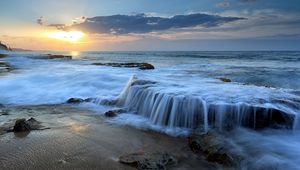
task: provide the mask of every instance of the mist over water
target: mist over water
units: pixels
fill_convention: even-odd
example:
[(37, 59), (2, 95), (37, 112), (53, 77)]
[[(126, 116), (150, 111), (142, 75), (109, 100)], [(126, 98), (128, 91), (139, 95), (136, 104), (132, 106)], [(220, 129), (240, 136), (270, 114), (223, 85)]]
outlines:
[[(197, 128), (207, 132), (210, 128), (224, 131), (228, 128), (236, 127), (234, 131), (226, 136), (240, 147), (249, 159), (245, 164), (245, 169), (298, 169), (297, 164), (300, 154), (299, 117), (300, 109), (300, 52), (84, 52), (72, 60), (63, 60), (59, 59), (51, 60), (34, 59), (34, 57), (53, 52), (25, 52), (20, 53), (13, 53), (3, 60), (10, 63), (16, 70), (0, 77), (0, 103), (15, 105), (30, 105), (63, 103), (71, 97), (88, 98), (96, 98), (97, 102), (81, 105), (85, 107), (91, 107), (105, 111), (100, 105), (102, 101), (119, 99), (117, 107), (123, 107), (127, 109), (128, 113), (121, 114), (108, 122), (129, 125), (143, 129), (150, 129), (176, 136), (185, 136)], [(145, 62), (153, 64), (156, 69), (143, 71), (136, 68), (121, 68), (105, 66), (96, 66), (91, 64), (99, 62), (103, 63), (112, 62)], [(282, 114), (287, 115), (286, 122), (278, 121), (274, 116), (281, 116)], [(229, 78), (232, 82), (226, 83), (218, 78)], [(264, 131), (254, 131), (249, 129), (260, 129), (261, 125)], [(135, 80), (129, 80), (134, 74)], [(287, 122), (292, 126), (284, 126)], [(275, 130), (268, 128), (280, 128)]]

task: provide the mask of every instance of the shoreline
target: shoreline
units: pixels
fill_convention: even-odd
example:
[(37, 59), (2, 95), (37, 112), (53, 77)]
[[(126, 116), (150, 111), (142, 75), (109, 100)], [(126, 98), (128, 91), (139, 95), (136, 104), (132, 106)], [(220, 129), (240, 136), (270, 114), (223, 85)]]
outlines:
[(93, 111), (64, 104), (62, 105), (17, 106), (9, 106), (7, 109), (9, 114), (0, 116), (1, 120), (7, 119), (7, 124), (2, 123), (1, 127), (9, 125), (10, 127), (17, 118), (28, 118), (33, 117), (42, 123), (43, 126), (50, 128), (42, 131), (32, 131), (28, 133), (21, 132), (19, 133), (7, 133), (0, 135), (1, 146), (0, 147), (0, 158), (1, 162), (0, 167), (7, 169), (18, 169), (24, 167), (31, 169), (136, 169), (120, 163), (118, 158), (123, 154), (130, 153), (147, 153), (164, 152), (172, 154), (178, 159), (178, 163), (167, 168), (170, 169), (215, 169), (218, 165), (209, 162), (193, 153), (190, 149), (186, 138), (174, 137), (152, 131), (135, 129), (134, 127), (110, 124), (105, 121), (104, 116), (98, 115)]

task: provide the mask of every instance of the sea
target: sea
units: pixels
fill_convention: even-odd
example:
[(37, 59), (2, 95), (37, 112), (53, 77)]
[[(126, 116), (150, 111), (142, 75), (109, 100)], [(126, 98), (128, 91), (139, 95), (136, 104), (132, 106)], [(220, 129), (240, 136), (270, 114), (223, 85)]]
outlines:
[[(105, 111), (113, 109), (121, 109), (126, 110), (114, 118), (107, 119), (107, 123), (132, 126), (144, 130), (152, 130), (172, 136), (185, 137), (196, 131), (205, 133), (211, 130), (216, 130), (221, 133), (232, 142), (249, 158), (243, 169), (300, 169), (300, 118), (300, 51), (215, 51), (199, 52), (185, 51), (163, 52), (103, 52), (95, 51), (89, 52), (24, 51), (20, 52), (5, 52), (9, 56), (0, 60), (10, 64), (13, 70), (0, 76), (0, 103), (6, 105), (26, 105), (59, 104), (65, 103), (69, 98), (91, 99), (76, 106), (95, 110), (95, 114), (102, 116)], [(138, 68), (112, 67), (108, 65), (95, 65), (95, 63), (134, 63), (150, 63), (156, 68), (152, 70), (142, 70)], [(72, 59), (41, 59), (48, 54), (72, 55)]]

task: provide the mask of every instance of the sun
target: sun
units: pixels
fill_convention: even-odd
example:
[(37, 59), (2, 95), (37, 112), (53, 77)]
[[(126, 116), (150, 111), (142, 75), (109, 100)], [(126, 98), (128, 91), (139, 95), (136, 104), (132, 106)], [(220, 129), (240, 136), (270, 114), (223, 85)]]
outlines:
[(60, 40), (69, 42), (74, 43), (78, 42), (79, 40), (83, 38), (85, 34), (83, 32), (79, 31), (56, 31), (58, 32), (53, 32), (48, 34), (48, 37), (51, 38)]

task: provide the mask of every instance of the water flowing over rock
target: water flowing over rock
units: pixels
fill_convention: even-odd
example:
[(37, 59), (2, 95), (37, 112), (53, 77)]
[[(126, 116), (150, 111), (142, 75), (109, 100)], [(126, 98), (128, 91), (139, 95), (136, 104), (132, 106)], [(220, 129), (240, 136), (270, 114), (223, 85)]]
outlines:
[(238, 102), (240, 103), (208, 102), (198, 96), (176, 95), (153, 90), (152, 88), (156, 84), (150, 81), (138, 80), (135, 76), (129, 80), (127, 85), (119, 97), (117, 104), (122, 105), (129, 111), (142, 116), (149, 118), (150, 121), (156, 125), (160, 125), (170, 127), (177, 127), (195, 129), (202, 129), (206, 131), (210, 128), (222, 130), (230, 130), (240, 126), (253, 129), (272, 128), (279, 128), (294, 129), (297, 115), (273, 106), (252, 104)]

